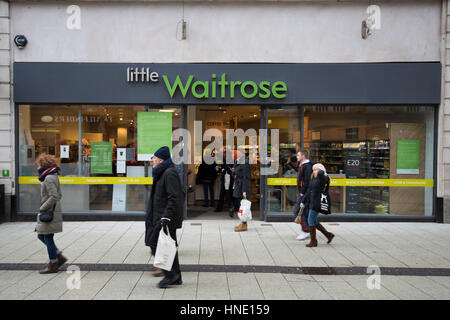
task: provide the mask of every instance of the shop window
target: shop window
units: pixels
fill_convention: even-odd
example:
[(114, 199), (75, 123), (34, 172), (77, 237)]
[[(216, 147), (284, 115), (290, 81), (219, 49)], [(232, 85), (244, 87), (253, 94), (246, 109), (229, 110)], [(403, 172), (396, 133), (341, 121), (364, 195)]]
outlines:
[[(322, 106), (303, 106), (303, 116), (291, 114), (284, 110), (268, 109), (268, 127), (273, 123), (280, 123), (279, 128), (285, 128), (279, 118), (295, 123), (303, 122), (303, 146), (308, 152), (313, 163), (323, 163), (334, 182), (330, 192), (333, 206), (332, 212), (346, 214), (386, 214), (428, 216), (432, 215), (434, 147), (434, 107), (422, 106)], [(276, 177), (286, 177), (286, 171), (282, 169), (289, 165), (290, 159), (300, 148), (298, 142), (291, 139), (289, 134), (298, 135), (301, 131), (293, 125), (287, 129), (280, 129), (280, 171)], [(291, 212), (294, 191), (289, 195), (290, 186), (282, 185), (268, 185), (268, 212)], [(285, 152), (283, 147), (292, 143), (293, 148)]]
[[(82, 213), (95, 212), (103, 213), (144, 212), (151, 186), (148, 179), (141, 183), (142, 179), (151, 177), (151, 163), (137, 160), (137, 112), (152, 112), (167, 111), (172, 113), (172, 130), (181, 126), (181, 114), (179, 108), (155, 108), (140, 106), (117, 106), (95, 105), (72, 106), (56, 105), (19, 105), (19, 212), (37, 212), (39, 205), (39, 183), (36, 183), (37, 172), (34, 160), (42, 152), (53, 154), (60, 165), (62, 176), (65, 180), (61, 185), (63, 195), (62, 204), (63, 213), (78, 212)], [(118, 177), (133, 178), (135, 183), (128, 183), (128, 179), (117, 180)], [(85, 180), (96, 177), (100, 179)]]

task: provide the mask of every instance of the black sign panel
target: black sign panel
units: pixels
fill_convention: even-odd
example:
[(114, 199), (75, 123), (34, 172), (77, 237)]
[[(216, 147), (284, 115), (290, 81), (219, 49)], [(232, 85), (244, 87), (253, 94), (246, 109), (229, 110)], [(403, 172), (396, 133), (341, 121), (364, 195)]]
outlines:
[[(361, 187), (346, 187), (346, 213), (360, 213), (360, 205)], [(345, 155), (345, 170), (346, 178), (353, 179), (359, 179), (361, 175), (361, 156), (357, 155)]]
[[(16, 103), (119, 104), (292, 104), (357, 104), (376, 105), (385, 104), (427, 104), (436, 105), (440, 104), (441, 72), (440, 62), (422, 63), (316, 63), (294, 64), (271, 63), (175, 64), (107, 63), (60, 63), (16, 62), (14, 66), (14, 99)], [(177, 78), (185, 86), (191, 81), (184, 94), (179, 89), (171, 93), (163, 77), (173, 87)], [(247, 83), (244, 92), (239, 89)], [(205, 91), (208, 86), (208, 93), (199, 98)], [(139, 70), (138, 74), (129, 70)]]

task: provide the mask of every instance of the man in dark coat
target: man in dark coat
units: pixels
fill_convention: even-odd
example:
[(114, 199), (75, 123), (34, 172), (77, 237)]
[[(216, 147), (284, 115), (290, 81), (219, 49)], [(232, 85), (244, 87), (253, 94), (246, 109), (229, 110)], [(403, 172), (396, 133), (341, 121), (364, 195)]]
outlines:
[[(308, 158), (308, 152), (302, 148), (297, 154), (298, 165), (297, 188), (297, 201), (295, 205), (294, 211), (294, 215), (297, 216), (299, 212), (302, 201), (308, 189), (311, 178), (313, 172), (312, 168), (313, 164)], [(308, 219), (308, 215), (309, 207), (304, 207), (301, 218), (301, 225), (302, 229), (296, 240), (304, 240), (310, 237), (309, 230)]]
[[(150, 246), (153, 255), (155, 254), (160, 231), (167, 226), (171, 237), (176, 241), (176, 230), (182, 227), (184, 202), (184, 191), (182, 187), (181, 179), (171, 159), (169, 147), (165, 146), (157, 150), (152, 159), (152, 164), (153, 182), (151, 194), (148, 205), (145, 219), (146, 223), (146, 233), (145, 242), (147, 246)], [(165, 277), (159, 282), (158, 287), (163, 288), (173, 284), (182, 284), (181, 273), (178, 258), (178, 252), (177, 252), (170, 272), (163, 270)]]
[[(248, 158), (243, 153), (238, 150), (234, 150), (234, 157), (236, 162), (235, 166), (231, 169), (234, 175), (234, 187), (233, 191), (234, 207), (235, 211), (239, 211), (240, 203), (242, 199), (249, 199), (251, 191), (250, 184), (251, 169)], [(247, 222), (241, 222), (238, 226), (234, 227), (236, 232), (247, 231)]]
[[(222, 173), (221, 180), (221, 185), (219, 199), (215, 212), (220, 212), (224, 209), (223, 208), (225, 201), (229, 201), (232, 197), (234, 179), (232, 171), (232, 166), (228, 164), (224, 163), (218, 171)], [(228, 185), (226, 185), (226, 183), (225, 178), (228, 173), (229, 178)], [(233, 212), (234, 210), (234, 202), (230, 211)]]
[[(202, 164), (200, 164), (197, 176), (197, 183), (203, 185), (204, 197), (204, 208), (209, 206), (214, 207), (214, 202), (215, 198), (214, 191), (215, 181), (217, 177), (217, 166), (215, 162), (211, 164), (207, 164), (203, 158)], [(208, 205), (208, 189), (209, 191), (210, 198), (210, 202)]]

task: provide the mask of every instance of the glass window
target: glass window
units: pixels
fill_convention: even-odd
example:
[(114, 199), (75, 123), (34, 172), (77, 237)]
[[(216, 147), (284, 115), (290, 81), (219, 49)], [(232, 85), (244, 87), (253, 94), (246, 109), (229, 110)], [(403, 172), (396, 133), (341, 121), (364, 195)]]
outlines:
[[(164, 111), (172, 113), (172, 130), (181, 126), (181, 113), (179, 108), (171, 107), (156, 108), (126, 105), (122, 106), (90, 105), (77, 106), (19, 105), (19, 181), (20, 185), (19, 198), (19, 212), (37, 212), (39, 205), (39, 184), (36, 180), (37, 172), (34, 160), (40, 153), (45, 152), (55, 155), (61, 167), (61, 175), (64, 179), (61, 185), (63, 195), (62, 204), (63, 213), (81, 213), (94, 212), (103, 213), (144, 212), (151, 186), (147, 178), (151, 176), (151, 163), (137, 161), (137, 112), (160, 112)], [(125, 179), (117, 180), (118, 177), (139, 179), (133, 181)], [(100, 179), (84, 179), (96, 177)]]
[[(297, 121), (303, 123), (303, 146), (309, 153), (312, 162), (324, 164), (333, 182), (330, 192), (333, 212), (345, 214), (386, 214), (428, 216), (432, 215), (434, 150), (434, 107), (423, 106), (303, 106), (304, 114), (296, 116)], [(268, 209), (277, 212), (288, 212), (292, 210), (293, 195), (289, 196), (289, 187), (285, 179), (284, 185), (268, 186)], [(299, 148), (300, 144), (292, 144), (293, 149), (283, 151), (283, 146), (292, 143), (290, 137), (283, 137), (280, 129), (280, 171), (277, 177), (285, 177), (289, 159)], [(268, 110), (268, 128), (282, 115), (283, 110)], [(289, 132), (295, 135), (296, 127), (290, 127)]]
[[(292, 212), (297, 198), (297, 190), (296, 181), (297, 173), (296, 152), (300, 149), (301, 141), (301, 122), (300, 111), (297, 106), (288, 106), (278, 107), (274, 106), (268, 108), (268, 131), (270, 136), (270, 129), (279, 129), (279, 169), (276, 174), (268, 176), (269, 182), (267, 189), (267, 210), (270, 212)], [(271, 185), (271, 178), (289, 178), (295, 181), (294, 185), (287, 183), (276, 185)], [(272, 146), (272, 141), (269, 140), (269, 145)]]

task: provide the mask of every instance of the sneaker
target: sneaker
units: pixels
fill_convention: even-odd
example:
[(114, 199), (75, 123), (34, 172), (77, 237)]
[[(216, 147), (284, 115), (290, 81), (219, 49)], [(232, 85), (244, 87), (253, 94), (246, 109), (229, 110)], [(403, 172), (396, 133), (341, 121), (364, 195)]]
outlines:
[(169, 277), (165, 277), (158, 283), (158, 287), (161, 288), (166, 288), (170, 285), (181, 285), (182, 283), (181, 273), (171, 278)]
[(310, 234), (306, 232), (302, 231), (301, 231), (297, 238), (296, 239), (296, 240), (300, 240), (300, 241), (304, 240), (308, 238), (310, 238)]

